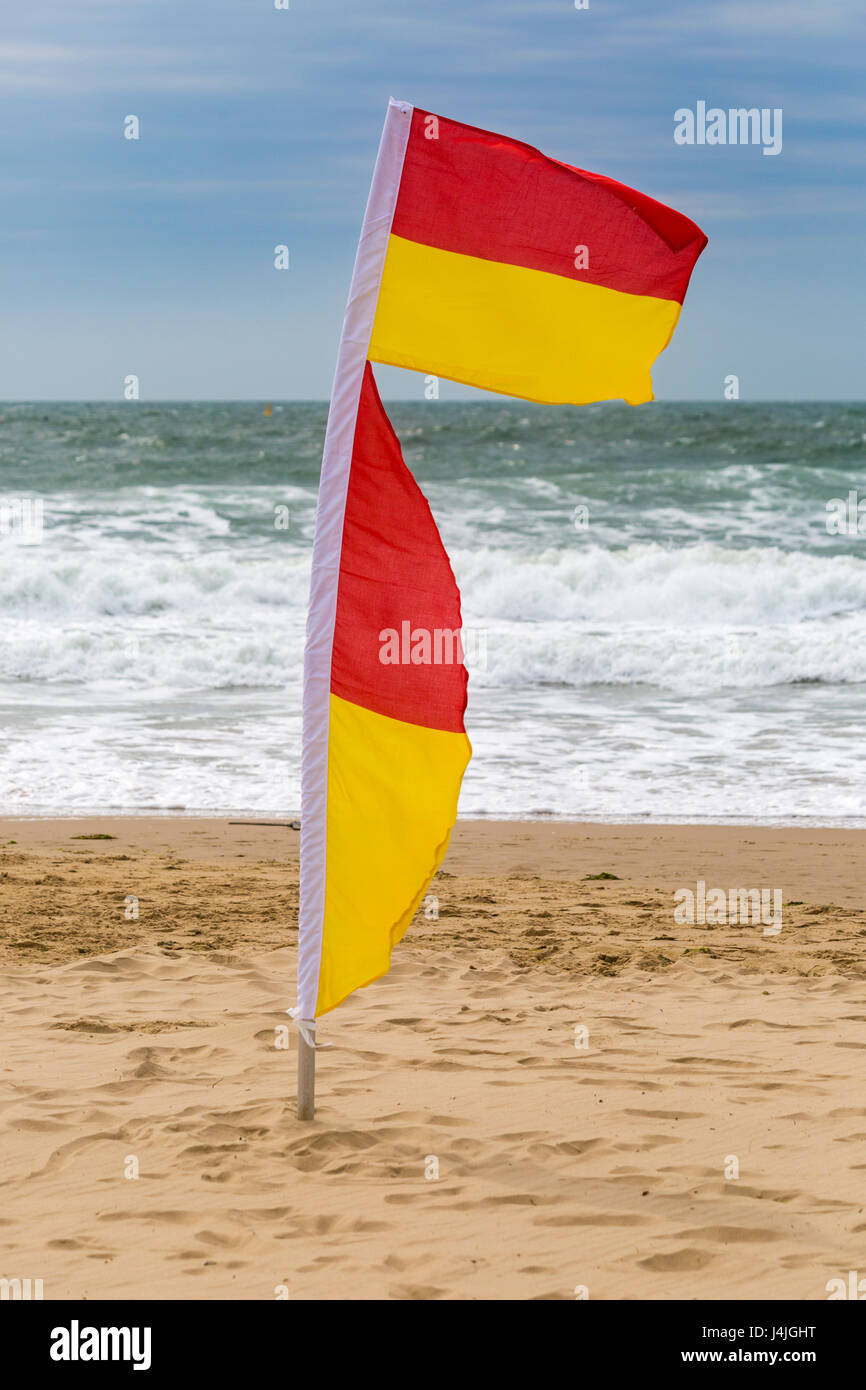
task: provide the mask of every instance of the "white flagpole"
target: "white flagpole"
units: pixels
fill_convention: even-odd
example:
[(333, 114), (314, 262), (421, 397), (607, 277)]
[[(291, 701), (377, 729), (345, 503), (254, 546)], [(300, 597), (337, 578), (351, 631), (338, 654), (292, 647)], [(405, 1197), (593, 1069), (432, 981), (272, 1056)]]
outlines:
[(292, 1012), (298, 1023), (298, 1119), (313, 1120), (315, 1104), (315, 1013), (320, 973), (327, 861), (327, 790), (331, 664), (344, 517), (357, 413), (383, 268), (401, 177), (413, 106), (390, 99), (361, 232), (339, 346), (327, 426), (318, 496), (304, 662), (298, 964), (298, 1003)]

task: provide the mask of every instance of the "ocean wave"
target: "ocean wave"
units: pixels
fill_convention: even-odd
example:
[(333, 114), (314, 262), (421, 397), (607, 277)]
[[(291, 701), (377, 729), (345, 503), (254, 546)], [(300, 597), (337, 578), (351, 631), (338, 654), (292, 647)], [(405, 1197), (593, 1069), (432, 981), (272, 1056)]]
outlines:
[(861, 616), (778, 629), (739, 629), (717, 626), (702, 630), (626, 625), (604, 631), (581, 624), (509, 625), (469, 627), (468, 657), (470, 689), (495, 688), (529, 689), (534, 686), (586, 687), (599, 686), (644, 686), (683, 693), (728, 690), (756, 690), (771, 686), (811, 684), (839, 685), (866, 682), (866, 618)]
[(112, 632), (70, 628), (60, 633), (43, 631), (13, 631), (0, 646), (0, 679), (10, 682), (38, 682), (80, 684), (105, 693), (113, 688), (140, 694), (164, 694), (180, 690), (232, 690), (266, 688), (284, 689), (301, 680), (304, 629), (262, 625), (258, 634), (222, 628), (203, 634), (118, 630)]
[[(530, 552), (500, 547), (456, 548), (450, 558), (473, 621), (566, 622), (695, 628), (711, 624), (770, 626), (820, 620), (866, 610), (866, 560), (852, 555), (812, 554), (769, 547), (733, 549), (710, 543), (670, 549), (654, 543), (637, 543), (617, 550), (584, 543), (577, 534), (573, 547)], [(254, 552), (221, 547), (196, 554), (129, 545), (116, 541), (91, 548), (42, 545), (0, 548), (0, 608), (10, 618), (146, 616), (167, 611), (192, 618), (215, 612), (215, 602), (239, 619), (245, 609), (252, 620), (258, 607), (299, 609), (306, 605), (309, 576), (309, 548), (289, 545)]]
[(222, 615), (241, 624), (259, 608), (305, 609), (309, 582), (309, 557), (285, 553), (282, 558), (252, 558), (223, 549), (210, 554), (187, 555), (119, 545), (90, 549), (42, 545), (0, 548), (0, 608), (8, 618), (41, 619), (135, 618), (170, 612), (192, 623)]
[(462, 550), (451, 557), (464, 597), (464, 611), (472, 612), (473, 620), (506, 619), (530, 623), (550, 620), (694, 628), (708, 624), (771, 625), (817, 620), (866, 609), (866, 561), (852, 555), (816, 555), (770, 547), (730, 549), (709, 542), (671, 550), (657, 544), (636, 544), (617, 550), (582, 543), (578, 536), (571, 550), (548, 550), (537, 556), (517, 555), (504, 549)]
[[(471, 679), (476, 687), (643, 685), (679, 690), (866, 681), (866, 562), (855, 557), (794, 554), (772, 549), (728, 550), (708, 543), (672, 551), (653, 544), (609, 550), (577, 543), (572, 550), (523, 555), (501, 549), (457, 550), (452, 559), (463, 593), (463, 612)], [(309, 576), (309, 555), (243, 557), (223, 551), (193, 557), (147, 551), (131, 559), (123, 549), (65, 552), (46, 546), (0, 553), (0, 603), (7, 618), (0, 641), (0, 677), (11, 680), (117, 683), (127, 689), (282, 686), (300, 677)]]

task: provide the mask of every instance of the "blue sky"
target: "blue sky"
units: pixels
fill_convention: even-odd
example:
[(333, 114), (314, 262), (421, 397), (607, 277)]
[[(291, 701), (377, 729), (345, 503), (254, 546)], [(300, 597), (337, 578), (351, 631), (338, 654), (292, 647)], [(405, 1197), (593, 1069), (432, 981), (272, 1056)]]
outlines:
[[(725, 375), (738, 374), (742, 399), (862, 399), (866, 276), (863, 271), (866, 9), (860, 0), (594, 0), (580, 12), (571, 0), (292, 0), (288, 13), (263, 0), (43, 0), (5, 15), (0, 51), (0, 141), (2, 152), (0, 399), (120, 399), (126, 374), (140, 376), (142, 399), (320, 399), (328, 396), (346, 291), (384, 111), (391, 93), (439, 113), (519, 137), (570, 163), (620, 178), (694, 217), (711, 239), (697, 268), (677, 334), (653, 374), (659, 399), (721, 399)], [(676, 146), (673, 112), (701, 100), (712, 105), (783, 108), (783, 153), (766, 158), (758, 147)], [(382, 369), (383, 395), (421, 399), (424, 381), (414, 374)], [(291, 270), (273, 269), (273, 247), (290, 246)], [(122, 138), (127, 114), (140, 117), (140, 141)], [(442, 398), (471, 397), (469, 389), (442, 383)]]

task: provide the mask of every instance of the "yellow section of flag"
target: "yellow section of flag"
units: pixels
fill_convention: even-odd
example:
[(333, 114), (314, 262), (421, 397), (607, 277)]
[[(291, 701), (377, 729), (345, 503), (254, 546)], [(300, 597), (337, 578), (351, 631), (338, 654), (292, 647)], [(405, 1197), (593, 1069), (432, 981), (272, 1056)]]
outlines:
[(331, 695), (330, 704), (326, 888), (317, 1017), (336, 1007), (350, 993), (387, 973), (392, 948), (402, 938), (444, 856), (456, 816), (460, 782), (472, 752), (467, 734), (428, 728), (387, 717)]
[(481, 388), (545, 403), (585, 403), (622, 398), (632, 406), (654, 399), (649, 367), (671, 338), (682, 307), (675, 300), (636, 295), (542, 271), (437, 249), (391, 234), (369, 351), (371, 360), (444, 377)]

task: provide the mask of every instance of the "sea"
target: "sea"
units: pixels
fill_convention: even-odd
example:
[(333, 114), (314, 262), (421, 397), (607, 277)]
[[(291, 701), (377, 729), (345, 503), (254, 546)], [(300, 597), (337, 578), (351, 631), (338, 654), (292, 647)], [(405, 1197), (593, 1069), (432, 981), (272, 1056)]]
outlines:
[[(426, 402), (387, 405), (407, 459), (438, 520), (461, 591), (470, 682), (467, 728), (475, 750), (461, 797), (461, 816), (579, 820), (854, 825), (866, 824), (863, 751), (866, 695), (866, 406), (859, 403), (673, 403), (548, 407), (512, 401)], [(0, 410), (0, 812), (12, 815), (181, 812), (290, 817), (299, 813), (302, 655), (318, 475), (326, 414), (324, 403), (232, 403), (6, 404)]]

